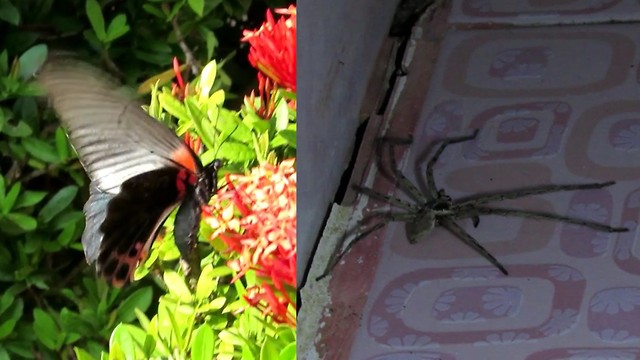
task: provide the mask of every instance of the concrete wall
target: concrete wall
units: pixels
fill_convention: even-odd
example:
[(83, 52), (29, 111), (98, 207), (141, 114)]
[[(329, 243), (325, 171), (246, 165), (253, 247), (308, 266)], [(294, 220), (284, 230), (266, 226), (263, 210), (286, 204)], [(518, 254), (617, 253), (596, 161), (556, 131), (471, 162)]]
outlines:
[(359, 122), (361, 104), (383, 40), (387, 35), (398, 0), (302, 0), (298, 2), (297, 57), (298, 129), (298, 200), (297, 215), (298, 267), (297, 280), (300, 284), (328, 209), (335, 195), (340, 179), (353, 151), (354, 136)]

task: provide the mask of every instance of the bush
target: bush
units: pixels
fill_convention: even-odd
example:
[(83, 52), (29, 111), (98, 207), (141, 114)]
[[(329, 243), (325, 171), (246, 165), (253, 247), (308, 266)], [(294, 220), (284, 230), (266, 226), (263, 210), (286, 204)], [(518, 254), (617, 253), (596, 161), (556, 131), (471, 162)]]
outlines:
[[(291, 323), (277, 324), (275, 314), (261, 311), (273, 306), (261, 296), (250, 296), (246, 289), (259, 289), (269, 275), (256, 268), (244, 269), (244, 278), (227, 265), (239, 259), (211, 225), (220, 213), (212, 206), (201, 229), (202, 273), (192, 287), (177, 266), (178, 252), (172, 239), (172, 215), (165, 225), (166, 229), (155, 243), (148, 259), (136, 272), (138, 281), (123, 289), (110, 288), (87, 266), (79, 240), (84, 222), (82, 207), (88, 196), (88, 180), (53, 113), (36, 98), (40, 91), (30, 80), (50, 49), (65, 49), (96, 60), (128, 84), (140, 84), (139, 92), (151, 94), (149, 113), (184, 134), (195, 149), (204, 144), (207, 150), (200, 156), (205, 164), (218, 157), (227, 162), (221, 174), (250, 173), (253, 166), (277, 165), (282, 161), (295, 156), (295, 89), (278, 87), (278, 81), (260, 74), (259, 94), (247, 97), (240, 112), (227, 109), (228, 99), (243, 99), (232, 90), (246, 88), (249, 83), (238, 84), (233, 72), (241, 68), (234, 50), (240, 47), (239, 31), (229, 24), (240, 22), (250, 10), (251, 1), (106, 1), (0, 0), (0, 154), (0, 359), (29, 358), (55, 359), (142, 358), (295, 358), (295, 326)], [(296, 300), (290, 284), (275, 286), (276, 298), (288, 297), (288, 313)], [(183, 80), (170, 83), (176, 74), (199, 75), (188, 84)], [(176, 54), (192, 60), (187, 66), (172, 66)], [(219, 199), (237, 218), (244, 216), (227, 201)], [(233, 40), (218, 37), (219, 33), (239, 35)], [(233, 194), (232, 187), (225, 187), (224, 194)], [(245, 299), (250, 299), (258, 308), (251, 307)]]

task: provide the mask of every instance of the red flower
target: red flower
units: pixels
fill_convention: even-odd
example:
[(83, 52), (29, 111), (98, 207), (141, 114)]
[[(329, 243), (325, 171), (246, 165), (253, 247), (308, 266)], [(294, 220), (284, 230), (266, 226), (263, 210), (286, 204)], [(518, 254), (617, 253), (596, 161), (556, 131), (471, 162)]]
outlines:
[[(295, 159), (289, 159), (278, 165), (263, 164), (253, 169), (249, 175), (226, 175), (227, 188), (218, 192), (216, 201), (204, 214), (212, 214), (205, 219), (215, 230), (212, 239), (218, 237), (226, 243), (230, 250), (236, 252), (237, 256), (227, 264), (238, 273), (234, 281), (245, 274), (249, 270), (254, 270), (263, 281), (261, 285), (247, 289), (246, 299), (248, 303), (271, 315), (275, 321), (295, 326), (295, 305), (288, 293), (296, 288), (296, 171), (294, 167)], [(237, 212), (240, 216), (233, 216)]]
[(245, 98), (245, 103), (261, 118), (265, 120), (270, 120), (276, 108), (275, 96), (272, 96), (277, 88), (277, 87), (272, 80), (261, 73), (258, 73), (259, 108), (255, 108), (255, 99), (256, 99), (254, 91), (252, 89), (250, 96)]
[(259, 29), (254, 31), (246, 30), (243, 33), (243, 41), (249, 42), (251, 46), (249, 56), (249, 60), (252, 65), (280, 86), (295, 92), (296, 86), (296, 7), (292, 5), (285, 9), (277, 9), (276, 13), (284, 15), (275, 21), (271, 12), (267, 9), (266, 16), (266, 20)]
[(181, 67), (177, 58), (178, 57), (174, 57), (172, 64), (173, 71), (175, 75), (177, 83), (173, 82), (172, 85), (172, 95), (182, 101), (189, 93), (188, 84), (185, 83), (182, 77), (181, 71)]

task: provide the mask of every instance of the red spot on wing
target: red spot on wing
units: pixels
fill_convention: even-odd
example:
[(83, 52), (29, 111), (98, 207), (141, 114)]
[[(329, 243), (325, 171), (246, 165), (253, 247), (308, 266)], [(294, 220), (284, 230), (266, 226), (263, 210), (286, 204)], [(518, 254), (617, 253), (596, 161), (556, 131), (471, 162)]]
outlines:
[(197, 168), (196, 165), (196, 160), (191, 152), (186, 146), (182, 146), (171, 154), (171, 159), (185, 168), (189, 170), (193, 173), (195, 173)]
[(178, 198), (182, 199), (185, 195), (187, 190), (187, 185), (194, 186), (197, 181), (196, 175), (191, 172), (187, 172), (189, 171), (183, 169), (178, 172), (176, 179), (176, 186), (178, 193)]

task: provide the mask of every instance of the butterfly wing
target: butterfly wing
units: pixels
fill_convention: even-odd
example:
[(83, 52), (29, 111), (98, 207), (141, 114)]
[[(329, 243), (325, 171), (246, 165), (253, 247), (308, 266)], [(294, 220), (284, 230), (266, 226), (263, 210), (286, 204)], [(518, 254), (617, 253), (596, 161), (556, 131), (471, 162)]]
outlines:
[[(176, 185), (176, 179), (180, 178), (179, 172), (186, 171), (171, 167), (167, 167), (138, 175), (124, 182), (121, 187), (121, 191), (107, 203), (104, 219), (99, 226), (99, 232), (102, 236), (100, 242), (100, 250), (97, 254), (96, 269), (103, 277), (116, 286), (121, 286), (130, 280), (140, 260), (146, 257), (160, 227), (168, 215), (185, 197), (185, 191)], [(84, 210), (96, 206), (100, 207), (104, 203), (96, 202), (88, 202)], [(83, 237), (83, 244), (90, 245), (92, 236)]]
[(43, 86), (68, 134), (70, 141), (76, 150), (82, 164), (92, 181), (89, 201), (85, 205), (86, 226), (82, 238), (86, 258), (89, 263), (96, 262), (97, 271), (114, 285), (118, 286), (128, 282), (139, 261), (144, 258), (160, 227), (168, 215), (192, 189), (198, 174), (202, 173), (202, 166), (191, 150), (167, 128), (144, 112), (139, 104), (117, 88), (117, 83), (100, 71), (84, 63), (67, 59), (53, 59), (44, 66), (38, 77), (39, 83)]
[(118, 89), (116, 82), (105, 74), (86, 64), (66, 59), (53, 60), (45, 64), (38, 77), (39, 83), (43, 85), (87, 173), (98, 189), (115, 195), (122, 182), (137, 175), (163, 167), (183, 167), (194, 173), (200, 170), (196, 159), (188, 147), (169, 129), (145, 113), (140, 104)]

